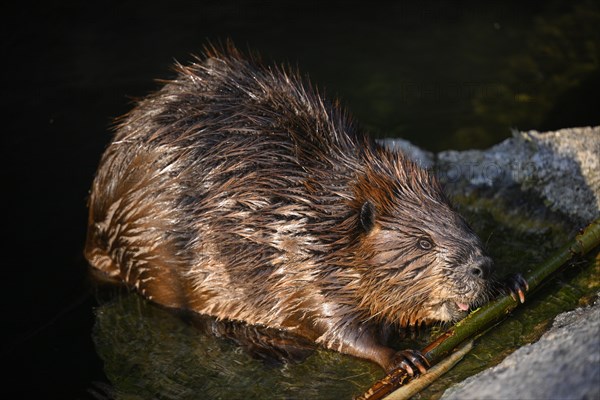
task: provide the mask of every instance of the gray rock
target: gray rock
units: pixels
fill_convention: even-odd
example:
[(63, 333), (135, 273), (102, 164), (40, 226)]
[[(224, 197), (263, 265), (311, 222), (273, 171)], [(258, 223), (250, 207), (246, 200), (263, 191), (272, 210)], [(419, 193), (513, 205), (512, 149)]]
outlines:
[(519, 185), (522, 190), (536, 192), (553, 211), (560, 211), (574, 220), (582, 222), (589, 222), (600, 216), (600, 127), (585, 127), (564, 129), (553, 132), (540, 133), (536, 131), (522, 132), (513, 132), (513, 137), (487, 150), (447, 151), (438, 154), (436, 169), (441, 181), (455, 185), (461, 182), (468, 185), (491, 187), (495, 190), (500, 190), (511, 185)]
[(489, 187), (498, 190), (517, 184), (523, 190), (529, 190), (538, 194), (552, 210), (561, 212), (576, 221), (584, 223), (589, 222), (600, 216), (600, 127), (565, 128), (559, 131), (540, 133), (536, 131), (522, 132), (514, 131), (512, 137), (487, 150), (445, 151), (436, 156), (402, 139), (381, 139), (380, 143), (394, 149), (402, 151), (424, 168), (434, 168), (441, 181), (456, 187), (467, 185), (478, 187)]
[(552, 327), (538, 342), (522, 347), (507, 357), (498, 365), (469, 378), (447, 390), (441, 400), (471, 399), (600, 399), (600, 299), (592, 306), (561, 314), (556, 317)]

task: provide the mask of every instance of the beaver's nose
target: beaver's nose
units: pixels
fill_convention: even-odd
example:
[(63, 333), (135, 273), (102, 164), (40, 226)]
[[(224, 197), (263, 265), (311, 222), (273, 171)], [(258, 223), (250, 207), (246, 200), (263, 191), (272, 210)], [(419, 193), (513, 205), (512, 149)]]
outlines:
[(492, 271), (492, 265), (493, 265), (492, 261), (489, 257), (483, 256), (479, 258), (469, 266), (467, 271), (469, 275), (479, 278), (483, 279), (487, 279), (490, 275)]

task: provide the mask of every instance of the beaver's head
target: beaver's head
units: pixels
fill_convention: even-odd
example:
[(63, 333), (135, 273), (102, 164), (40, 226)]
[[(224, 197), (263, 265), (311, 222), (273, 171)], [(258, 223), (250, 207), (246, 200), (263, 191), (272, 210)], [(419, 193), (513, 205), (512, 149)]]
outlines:
[(376, 160), (369, 160), (368, 166), (356, 187), (356, 209), (358, 214), (359, 242), (357, 252), (362, 264), (359, 268), (361, 283), (361, 309), (367, 310), (370, 317), (404, 326), (430, 321), (453, 321), (464, 317), (468, 309), (484, 302), (489, 294), (489, 280), (492, 269), (492, 260), (486, 255), (481, 242), (462, 217), (452, 208), (434, 177), (421, 168), (397, 154), (383, 151)]

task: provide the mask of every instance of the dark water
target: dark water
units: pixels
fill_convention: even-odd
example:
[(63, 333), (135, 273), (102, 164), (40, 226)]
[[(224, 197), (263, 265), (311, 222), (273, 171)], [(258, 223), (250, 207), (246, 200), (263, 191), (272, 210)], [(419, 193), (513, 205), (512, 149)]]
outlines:
[(507, 2), (406, 2), (350, 6), (345, 2), (318, 3), (296, 2), (144, 2), (112, 1), (97, 5), (84, 2), (57, 2), (29, 7), (24, 4), (4, 7), (1, 39), (3, 64), (1, 105), (3, 121), (0, 171), (4, 185), (2, 206), (4, 290), (3, 299), (2, 359), (15, 376), (26, 378), (26, 385), (12, 385), (13, 374), (6, 376), (5, 390), (19, 393), (15, 398), (85, 398), (90, 387), (101, 387), (107, 380), (91, 336), (96, 300), (90, 293), (82, 252), (86, 220), (86, 197), (98, 160), (109, 139), (108, 129), (113, 118), (129, 110), (131, 97), (140, 97), (159, 87), (152, 79), (172, 76), (169, 68), (174, 59), (186, 62), (208, 42), (232, 38), (239, 47), (251, 47), (269, 60), (296, 65), (329, 94), (339, 96), (360, 122), (377, 136), (403, 136), (428, 149), (487, 147), (508, 136), (510, 128), (547, 130), (570, 126), (599, 125), (600, 49), (598, 5), (592, 1), (535, 3)]

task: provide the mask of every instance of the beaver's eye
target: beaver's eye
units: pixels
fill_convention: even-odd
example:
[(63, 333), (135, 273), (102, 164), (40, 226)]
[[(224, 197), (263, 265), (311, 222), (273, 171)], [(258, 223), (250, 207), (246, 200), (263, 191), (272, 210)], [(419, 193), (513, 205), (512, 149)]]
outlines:
[(430, 250), (433, 248), (433, 244), (430, 239), (424, 238), (420, 238), (418, 241), (418, 245), (420, 249), (425, 250)]

